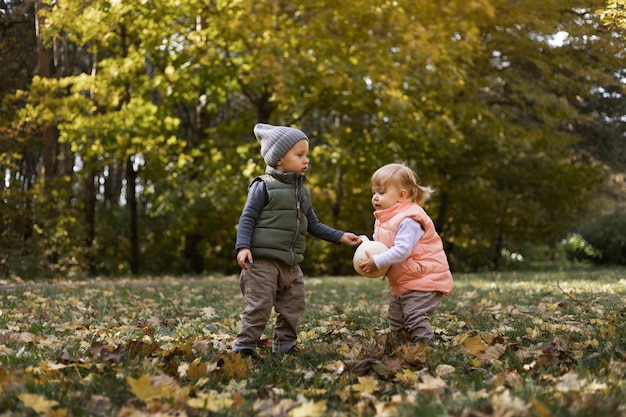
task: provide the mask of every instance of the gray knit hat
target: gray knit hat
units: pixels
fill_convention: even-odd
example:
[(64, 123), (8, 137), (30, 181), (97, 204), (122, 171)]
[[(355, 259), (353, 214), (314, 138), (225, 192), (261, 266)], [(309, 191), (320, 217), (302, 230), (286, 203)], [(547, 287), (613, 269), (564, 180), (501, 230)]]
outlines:
[(274, 126), (269, 124), (259, 123), (254, 126), (254, 134), (261, 146), (261, 154), (268, 166), (275, 167), (279, 160), (298, 142), (303, 139), (310, 140), (301, 130), (284, 126)]

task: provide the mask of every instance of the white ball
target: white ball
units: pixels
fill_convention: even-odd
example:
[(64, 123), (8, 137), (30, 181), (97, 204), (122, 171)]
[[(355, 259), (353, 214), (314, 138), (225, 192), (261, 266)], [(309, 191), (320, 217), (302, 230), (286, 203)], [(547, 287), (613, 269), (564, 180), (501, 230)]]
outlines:
[(385, 276), (386, 273), (389, 267), (382, 268), (370, 273), (365, 273), (357, 266), (367, 258), (366, 251), (371, 256), (384, 252), (388, 249), (382, 242), (374, 241), (370, 241), (365, 235), (361, 236), (362, 242), (355, 251), (353, 258), (353, 265), (355, 270), (359, 275), (370, 278), (379, 278)]

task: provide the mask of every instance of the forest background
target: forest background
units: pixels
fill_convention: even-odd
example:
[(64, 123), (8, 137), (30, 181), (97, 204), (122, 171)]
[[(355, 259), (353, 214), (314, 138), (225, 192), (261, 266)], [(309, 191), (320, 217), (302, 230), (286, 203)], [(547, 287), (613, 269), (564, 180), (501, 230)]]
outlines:
[[(625, 122), (624, 1), (485, 0), (436, 2), (422, 0), (162, 1), (80, 0), (7, 0), (0, 2), (0, 277), (26, 278), (91, 275), (235, 273), (234, 250), (236, 226), (250, 180), (265, 170), (252, 129), (257, 121), (297, 126), (311, 137), (312, 161), (307, 181), (319, 219), (334, 227), (371, 236), (373, 223), (369, 179), (374, 169), (389, 162), (404, 162), (416, 170), (422, 182), (438, 190), (425, 207), (435, 221), (455, 272), (513, 268), (548, 261), (558, 263), (574, 259), (610, 264), (626, 264), (625, 170), (626, 166)], [(304, 269), (308, 275), (339, 275), (351, 272), (352, 249), (310, 239)]]

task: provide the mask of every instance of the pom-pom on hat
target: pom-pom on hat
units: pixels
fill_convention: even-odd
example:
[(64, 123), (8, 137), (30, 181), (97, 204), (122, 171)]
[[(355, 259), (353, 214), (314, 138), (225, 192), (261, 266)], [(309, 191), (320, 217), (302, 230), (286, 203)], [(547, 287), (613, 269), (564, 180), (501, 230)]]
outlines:
[(254, 126), (254, 134), (261, 146), (261, 155), (268, 166), (275, 167), (279, 160), (297, 143), (301, 140), (309, 140), (307, 136), (301, 130), (285, 126), (274, 126), (269, 124), (259, 123)]

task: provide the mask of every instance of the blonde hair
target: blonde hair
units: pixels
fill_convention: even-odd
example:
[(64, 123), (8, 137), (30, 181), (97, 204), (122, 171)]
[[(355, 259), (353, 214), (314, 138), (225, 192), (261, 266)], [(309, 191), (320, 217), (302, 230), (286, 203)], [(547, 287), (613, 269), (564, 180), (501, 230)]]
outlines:
[(406, 189), (412, 201), (420, 205), (424, 204), (435, 190), (430, 187), (419, 185), (417, 176), (415, 172), (404, 164), (395, 163), (382, 166), (372, 174), (371, 182), (372, 187), (385, 189), (390, 185), (395, 186), (399, 189)]

